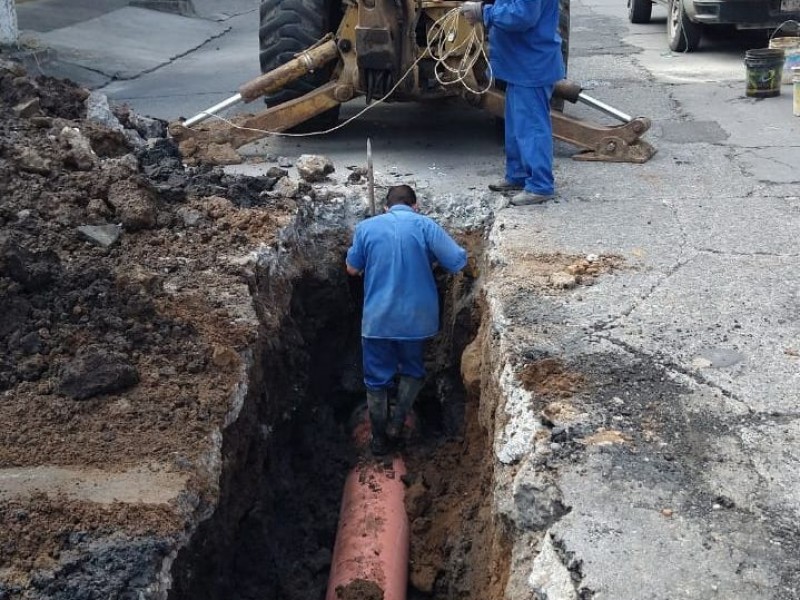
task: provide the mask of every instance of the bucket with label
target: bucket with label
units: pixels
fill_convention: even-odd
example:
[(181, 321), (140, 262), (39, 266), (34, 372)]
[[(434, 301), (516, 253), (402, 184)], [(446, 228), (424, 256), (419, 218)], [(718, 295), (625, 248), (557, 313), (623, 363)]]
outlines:
[[(791, 20), (783, 22), (770, 36), (769, 49), (783, 49), (785, 58), (782, 76), (782, 84), (787, 85), (792, 84), (792, 69), (795, 67), (800, 67), (800, 24), (796, 21)], [(795, 35), (791, 36), (781, 35), (777, 35), (787, 24), (793, 24), (795, 31)]]
[(747, 50), (745, 55), (746, 77), (746, 93), (747, 97), (764, 98), (779, 96), (784, 62), (784, 49), (759, 49)]

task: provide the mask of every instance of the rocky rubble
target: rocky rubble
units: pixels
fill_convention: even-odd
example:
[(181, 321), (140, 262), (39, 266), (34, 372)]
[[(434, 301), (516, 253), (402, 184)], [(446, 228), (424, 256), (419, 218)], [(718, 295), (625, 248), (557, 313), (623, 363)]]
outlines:
[[(0, 597), (87, 597), (98, 592), (100, 565), (121, 563), (140, 546), (142, 586), (149, 585), (174, 539), (210, 497), (214, 483), (201, 477), (214, 433), (222, 426), (243, 368), (242, 353), (257, 335), (258, 325), (248, 287), (254, 275), (248, 257), (253, 249), (276, 243), (279, 231), (295, 217), (300, 196), (313, 193), (309, 184), (289, 179), (285, 170), (275, 167), (263, 177), (232, 176), (215, 167), (185, 167), (175, 145), (164, 136), (164, 124), (109, 105), (103, 98), (67, 83), (46, 78), (30, 78), (15, 64), (0, 62), (0, 408), (0, 472), (58, 464), (79, 474), (89, 468), (110, 474), (136, 466), (190, 481), (186, 490), (170, 504), (105, 505), (75, 500), (67, 507), (59, 489), (15, 497), (0, 493)], [(102, 597), (130, 594), (130, 573), (120, 568), (116, 574), (103, 574)]]

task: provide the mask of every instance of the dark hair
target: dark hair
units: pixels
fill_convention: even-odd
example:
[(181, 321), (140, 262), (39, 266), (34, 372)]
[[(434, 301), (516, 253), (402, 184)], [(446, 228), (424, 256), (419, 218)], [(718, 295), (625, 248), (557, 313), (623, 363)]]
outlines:
[(417, 198), (413, 189), (407, 185), (398, 185), (390, 188), (387, 194), (385, 202), (387, 207), (392, 207), (399, 204), (404, 204), (411, 207), (417, 203)]

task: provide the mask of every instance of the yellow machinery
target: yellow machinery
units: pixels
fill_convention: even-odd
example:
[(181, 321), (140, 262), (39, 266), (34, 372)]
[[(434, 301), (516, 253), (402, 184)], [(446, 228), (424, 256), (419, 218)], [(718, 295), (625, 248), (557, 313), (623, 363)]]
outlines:
[[(261, 60), (263, 75), (242, 85), (237, 94), (188, 120), (171, 126), (172, 135), (182, 141), (193, 139), (192, 145), (207, 143), (225, 143), (236, 148), (267, 135), (286, 131), (303, 124), (324, 131), (335, 125), (340, 105), (360, 96), (366, 98), (367, 104), (377, 101), (427, 101), (456, 97), (502, 118), (504, 109), (504, 93), (492, 78), (483, 27), (472, 28), (459, 14), (460, 0), (263, 0), (261, 7)], [(632, 117), (583, 93), (579, 85), (565, 80), (556, 85), (555, 97), (587, 104), (622, 122), (616, 126), (602, 126), (568, 116), (559, 110), (552, 110), (553, 136), (581, 148), (575, 159), (645, 163), (656, 151), (640, 137), (650, 128), (649, 118)], [(266, 95), (268, 109), (237, 122), (224, 120), (225, 126), (195, 128), (198, 123), (239, 102), (251, 102)], [(297, 45), (316, 39), (303, 49)], [(561, 35), (568, 40), (568, 30)]]

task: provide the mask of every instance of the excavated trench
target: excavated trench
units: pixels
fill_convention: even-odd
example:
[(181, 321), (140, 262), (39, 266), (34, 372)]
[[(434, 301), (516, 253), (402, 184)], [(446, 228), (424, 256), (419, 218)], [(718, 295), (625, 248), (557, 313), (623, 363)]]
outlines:
[[(364, 398), (360, 365), (360, 336), (361, 280), (346, 277), (342, 263), (352, 230), (352, 219), (320, 227), (318, 215), (310, 215), (283, 240), (280, 251), (260, 258), (250, 286), (261, 322), (260, 341), (250, 357), (249, 379), (243, 401), (221, 437), (222, 461), (218, 500), (173, 563), (171, 599), (294, 600), (322, 599), (325, 595), (344, 479), (356, 461), (373, 459), (359, 455), (349, 438), (353, 414)], [(440, 292), (442, 332), (427, 348), (428, 379), (417, 403), (419, 425), (407, 448), (406, 504), (411, 530), (408, 599), (501, 598), (507, 574), (507, 547), (501, 530), (491, 523), (492, 467), (490, 432), (478, 422), (482, 398), (474, 385), (467, 392), (461, 374), (462, 352), (476, 336), (483, 311), (473, 271), (455, 276), (437, 275)], [(481, 233), (475, 232), (459, 236), (475, 258), (480, 258)]]

